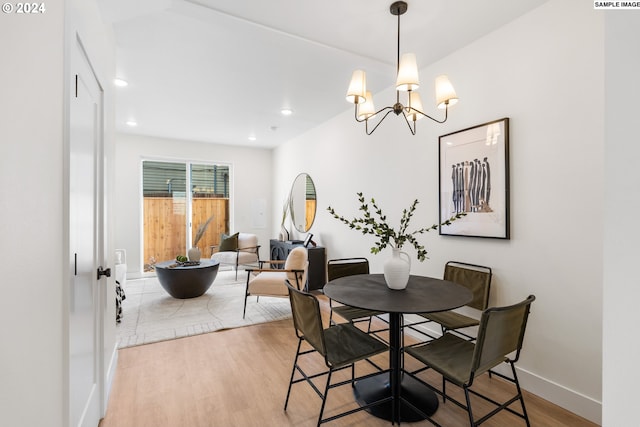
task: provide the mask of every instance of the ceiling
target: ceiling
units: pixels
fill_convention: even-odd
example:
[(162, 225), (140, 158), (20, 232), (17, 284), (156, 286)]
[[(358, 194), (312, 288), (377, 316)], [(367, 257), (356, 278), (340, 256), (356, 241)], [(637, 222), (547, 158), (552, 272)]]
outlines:
[[(374, 94), (395, 84), (395, 75), (397, 18), (389, 13), (390, 0), (98, 0), (104, 20), (113, 24), (116, 43), (116, 75), (129, 83), (126, 88), (116, 87), (116, 126), (118, 131), (176, 139), (270, 148), (278, 145), (353, 107), (345, 101), (346, 89), (353, 70), (359, 68), (367, 71), (367, 86)], [(546, 0), (408, 0), (408, 12), (401, 17), (401, 52), (416, 52), (419, 68), (423, 68), (542, 4)], [(435, 76), (421, 76), (423, 86), (430, 87)], [(293, 114), (285, 118), (280, 112), (284, 107), (293, 110)], [(135, 128), (125, 125), (130, 119), (138, 122)], [(427, 112), (427, 96), (423, 95)]]

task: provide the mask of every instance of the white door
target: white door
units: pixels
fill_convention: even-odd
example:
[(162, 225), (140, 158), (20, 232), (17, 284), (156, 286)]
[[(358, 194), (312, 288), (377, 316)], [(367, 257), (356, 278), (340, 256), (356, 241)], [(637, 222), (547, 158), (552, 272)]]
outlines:
[(102, 221), (102, 211), (99, 197), (102, 193), (98, 157), (102, 152), (102, 92), (79, 41), (74, 40), (74, 48), (71, 53), (70, 137), (69, 150), (69, 212), (70, 252), (69, 351), (69, 414), (70, 426), (80, 426), (97, 427), (101, 412), (102, 384), (100, 371), (101, 365), (102, 332), (100, 292), (97, 287), (106, 280), (97, 278), (98, 260), (103, 256), (101, 248), (103, 237), (100, 228)]

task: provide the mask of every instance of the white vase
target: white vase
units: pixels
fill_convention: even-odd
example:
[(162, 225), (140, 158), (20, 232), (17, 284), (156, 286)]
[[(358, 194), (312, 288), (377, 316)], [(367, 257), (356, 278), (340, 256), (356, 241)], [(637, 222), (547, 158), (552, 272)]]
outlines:
[(199, 248), (197, 247), (193, 247), (189, 249), (187, 254), (189, 261), (199, 262), (201, 258), (201, 252)]
[(388, 287), (395, 290), (401, 290), (406, 288), (409, 279), (410, 271), (410, 258), (408, 254), (396, 248), (392, 248), (392, 258), (388, 259), (384, 264), (384, 277)]

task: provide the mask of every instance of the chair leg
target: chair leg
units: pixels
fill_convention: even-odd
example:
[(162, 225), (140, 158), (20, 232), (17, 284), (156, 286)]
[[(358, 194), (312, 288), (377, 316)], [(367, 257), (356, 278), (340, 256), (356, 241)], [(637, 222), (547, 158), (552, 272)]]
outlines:
[(248, 292), (249, 278), (247, 278), (247, 282), (245, 290), (244, 304), (243, 315), (243, 319), (244, 319), (246, 314), (247, 300), (249, 294)]
[(236, 251), (235, 269), (235, 278), (237, 281), (238, 273), (239, 257), (239, 253), (240, 252)]
[(444, 404), (446, 401), (446, 380), (444, 376), (442, 378), (442, 388), (443, 396), (442, 394), (443, 402)]
[(351, 384), (352, 388), (355, 388), (355, 363), (352, 363), (351, 366), (351, 375), (352, 373), (351, 380)]
[(322, 422), (324, 409), (325, 407), (328, 392), (330, 387), (331, 377), (333, 372), (333, 368), (330, 368), (327, 375), (327, 380), (324, 392), (322, 398), (322, 402), (319, 416), (318, 420), (317, 425), (319, 427)]
[(522, 408), (523, 413), (523, 417), (526, 423), (527, 427), (530, 427), (530, 423), (528, 415), (523, 397), (522, 391), (520, 387), (515, 368), (515, 365), (512, 363), (510, 363), (514, 381), (519, 398)]
[(285, 401), (284, 410), (285, 411), (287, 410), (288, 402), (293, 383), (293, 379), (294, 377), (297, 364), (300, 353), (301, 343), (302, 345), (302, 339), (299, 339), (299, 340), (293, 365), (288, 389)]
[(329, 299), (329, 325), (332, 326), (336, 324), (336, 323), (333, 319), (333, 304), (331, 299)]
[(470, 399), (470, 394), (468, 388), (469, 387), (464, 386), (463, 388), (465, 396), (467, 408), (470, 424), (471, 427), (475, 427), (476, 425), (474, 422)]
[(243, 319), (245, 319), (246, 312), (247, 300), (248, 296), (249, 295), (245, 294), (244, 303), (243, 315)]

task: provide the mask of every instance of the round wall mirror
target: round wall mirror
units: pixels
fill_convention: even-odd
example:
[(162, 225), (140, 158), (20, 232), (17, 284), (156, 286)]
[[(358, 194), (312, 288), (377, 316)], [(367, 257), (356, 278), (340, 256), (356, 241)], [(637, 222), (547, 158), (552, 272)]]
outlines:
[(296, 230), (303, 233), (309, 231), (314, 222), (316, 211), (316, 189), (312, 179), (307, 173), (301, 173), (295, 179), (292, 185), (289, 199), (291, 216), (292, 221)]

